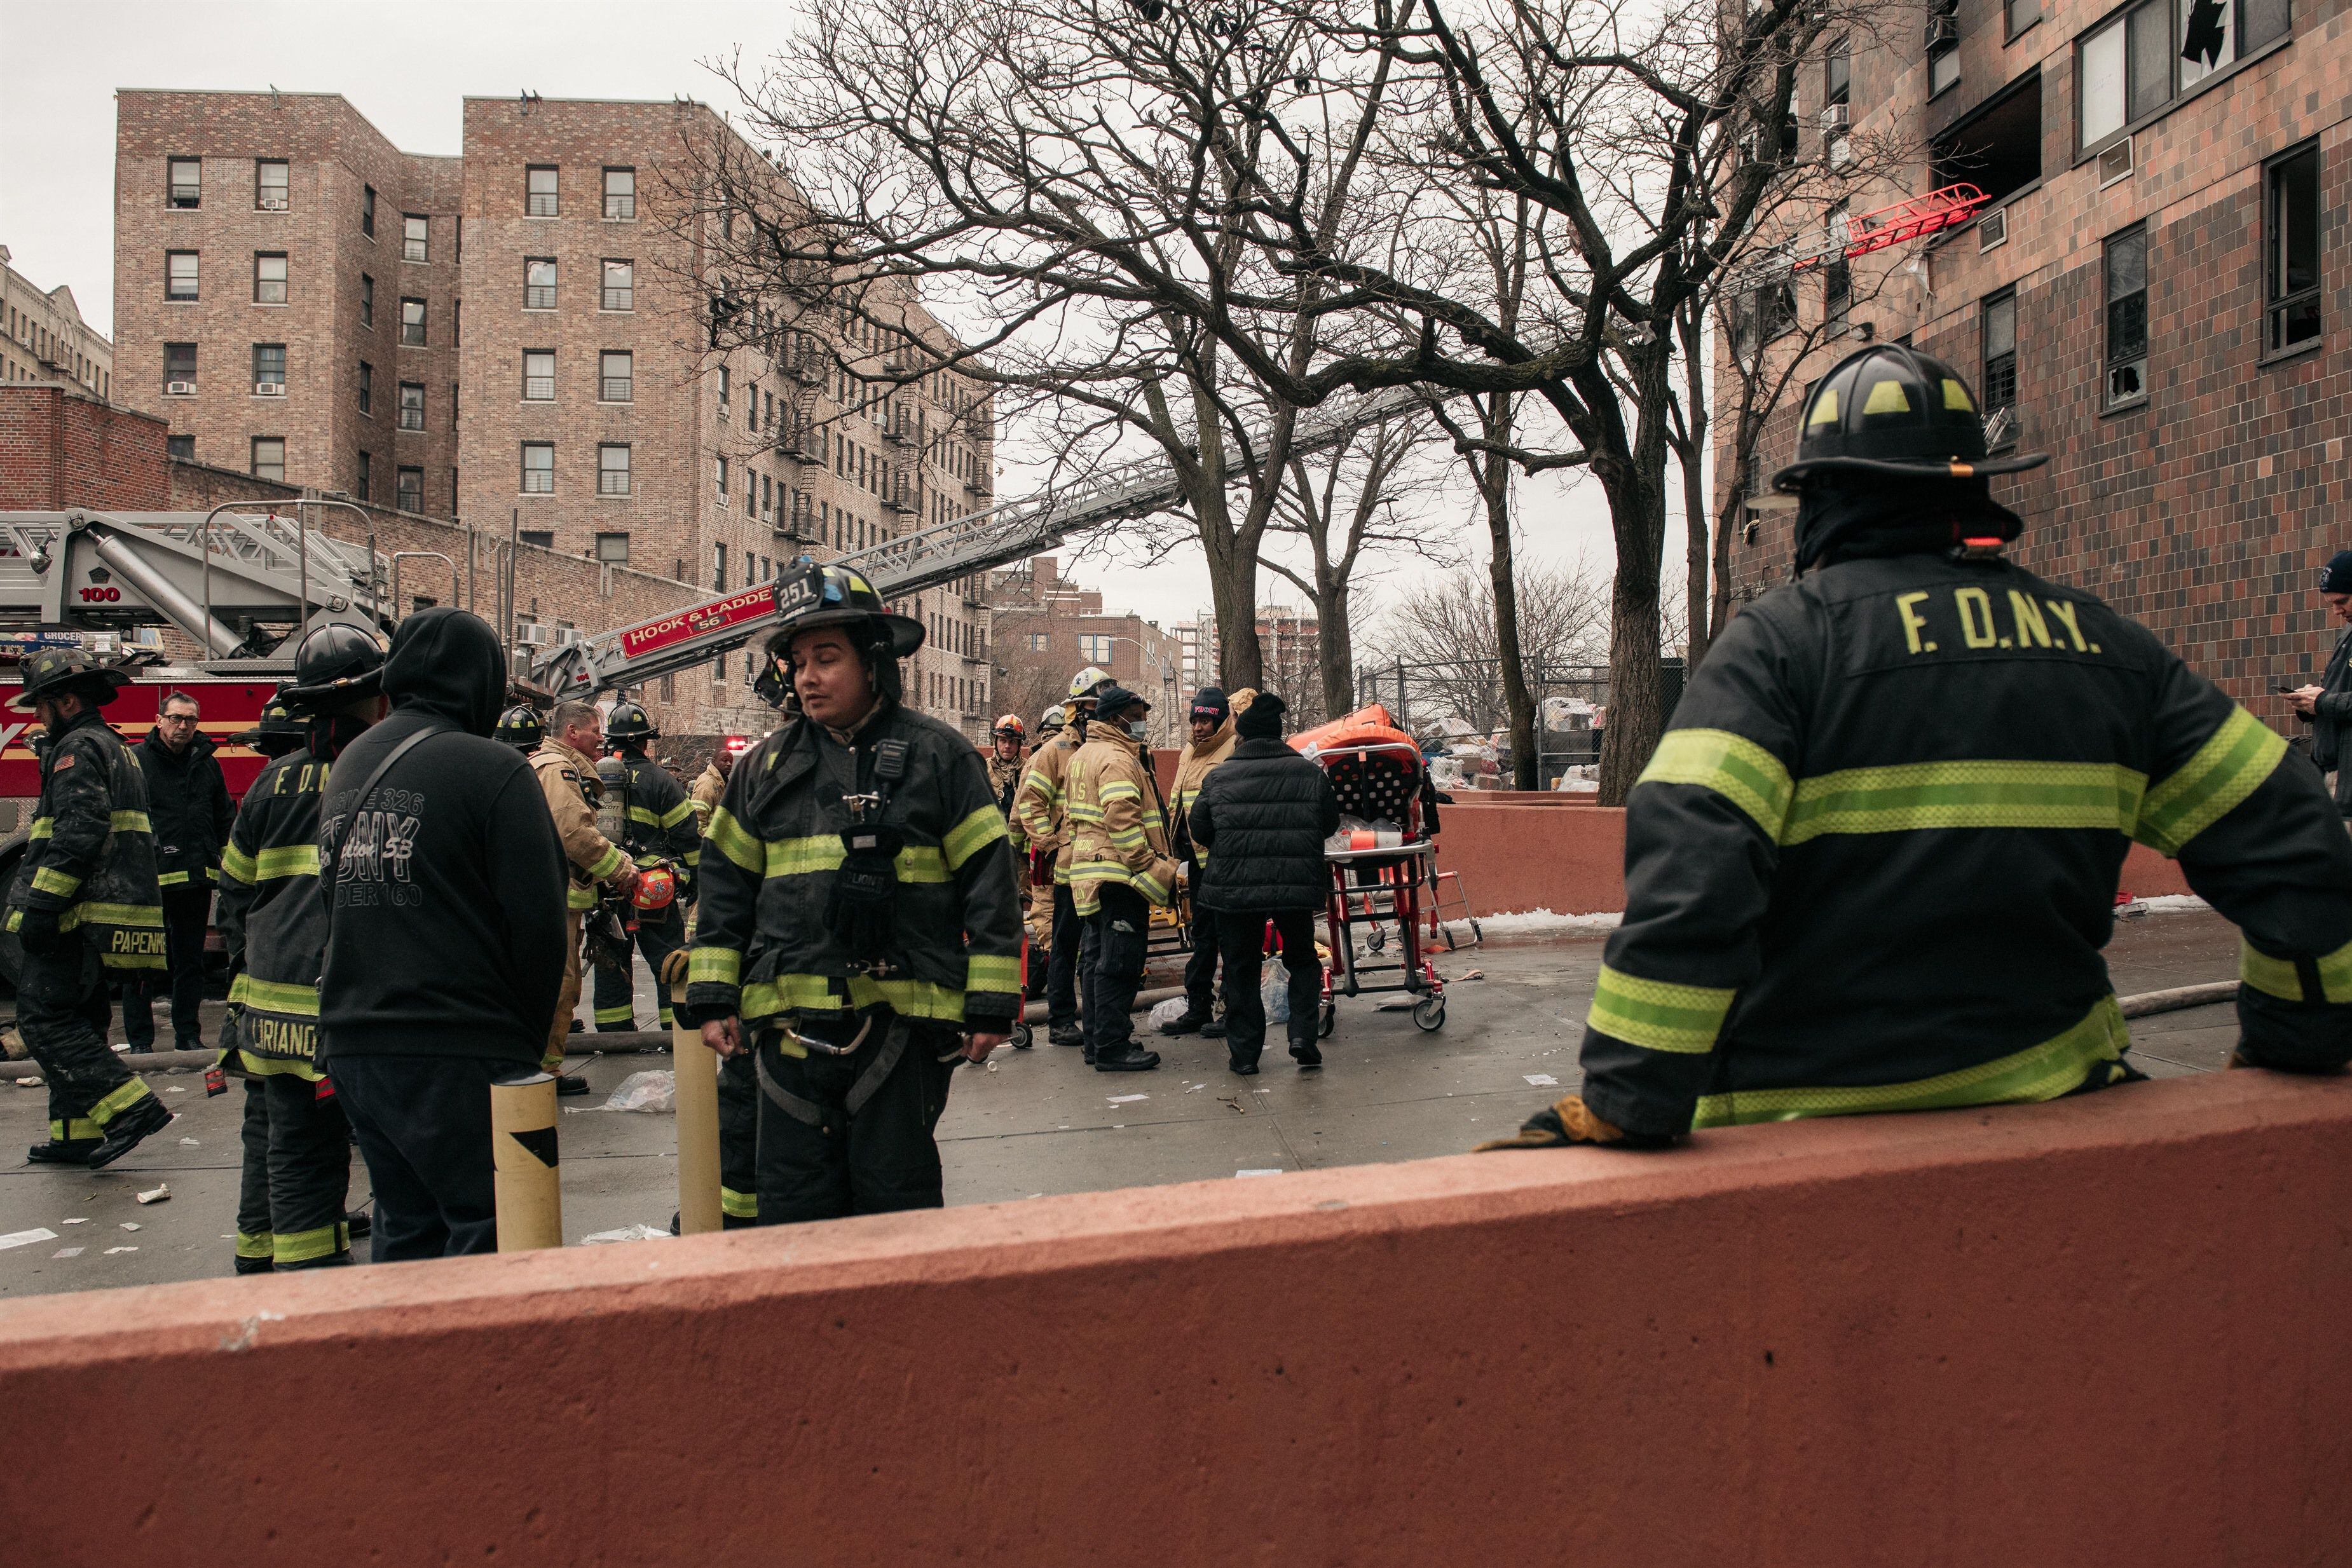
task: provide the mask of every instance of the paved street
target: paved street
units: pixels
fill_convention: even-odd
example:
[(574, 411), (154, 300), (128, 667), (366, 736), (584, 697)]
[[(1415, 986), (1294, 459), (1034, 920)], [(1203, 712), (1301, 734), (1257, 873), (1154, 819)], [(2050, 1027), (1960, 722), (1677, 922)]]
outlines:
[[(1498, 941), (1439, 960), (1452, 985), (1444, 1029), (1424, 1034), (1404, 1011), (1379, 1011), (1374, 997), (1344, 1001), (1321, 1072), (1296, 1071), (1276, 1040), (1254, 1080), (1227, 1074), (1222, 1042), (1199, 1039), (1153, 1041), (1166, 1060), (1155, 1073), (1103, 1076), (1086, 1070), (1072, 1049), (997, 1052), (995, 1071), (962, 1070), (940, 1129), (950, 1205), (1446, 1155), (1503, 1132), (1579, 1082), (1573, 1056), (1602, 949), (1596, 938)], [(105, 1174), (0, 1165), (0, 1236), (45, 1227), (58, 1238), (0, 1250), (0, 1294), (21, 1294), (228, 1274), (237, 1175), (240, 1092), (207, 1101), (198, 1074), (174, 1072), (155, 1082), (181, 1118)], [(667, 1054), (595, 1058), (585, 1069), (598, 1093), (568, 1103), (562, 1127), (567, 1239), (635, 1224), (666, 1226), (675, 1205), (674, 1118), (592, 1110), (631, 1071), (667, 1066)], [(2121, 925), (2109, 956), (2117, 990), (2123, 995), (2234, 977), (2237, 937), (2219, 915), (2201, 911), (2157, 915)], [(2154, 1077), (2219, 1069), (2234, 1038), (2233, 1013), (2221, 1005), (2136, 1021), (2134, 1061)], [(12, 1084), (34, 1071), (28, 1061), (0, 1070), (0, 1149), (10, 1163), (43, 1134), (45, 1092)], [(134, 1194), (168, 1182), (172, 1198), (142, 1207)], [(364, 1198), (364, 1170), (355, 1161), (353, 1203)]]

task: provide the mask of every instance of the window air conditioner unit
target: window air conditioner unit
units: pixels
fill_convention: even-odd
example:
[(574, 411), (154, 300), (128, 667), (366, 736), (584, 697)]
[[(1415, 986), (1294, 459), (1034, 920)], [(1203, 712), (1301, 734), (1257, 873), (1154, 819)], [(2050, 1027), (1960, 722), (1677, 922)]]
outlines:
[(554, 644), (559, 647), (570, 646), (583, 641), (583, 634), (575, 627), (557, 627), (554, 632)]
[(546, 647), (550, 642), (549, 628), (541, 624), (524, 622), (516, 626), (516, 641), (525, 646)]
[(166, 395), (194, 396), (197, 389), (196, 382), (190, 381), (173, 381), (167, 383)]
[(2099, 187), (2104, 188), (2132, 174), (2135, 167), (2133, 137), (2126, 136), (2099, 156), (2097, 182)]
[(289, 203), (285, 197), (267, 196), (260, 199), (257, 204), (258, 211), (280, 212), (288, 210)]
[(285, 395), (285, 383), (278, 382), (259, 382), (255, 384), (255, 395), (268, 397), (278, 397)]
[(1819, 119), (1820, 127), (1824, 133), (1842, 131), (1848, 128), (1850, 120), (1849, 105), (1843, 103), (1826, 105), (1820, 112)]
[(1995, 209), (1979, 216), (1977, 222), (1980, 253), (2006, 243), (2006, 207)]
[(1940, 50), (1956, 47), (1960, 37), (1957, 19), (1948, 16), (1938, 16), (1931, 19), (1927, 26), (1925, 37), (1927, 52), (1932, 55)]

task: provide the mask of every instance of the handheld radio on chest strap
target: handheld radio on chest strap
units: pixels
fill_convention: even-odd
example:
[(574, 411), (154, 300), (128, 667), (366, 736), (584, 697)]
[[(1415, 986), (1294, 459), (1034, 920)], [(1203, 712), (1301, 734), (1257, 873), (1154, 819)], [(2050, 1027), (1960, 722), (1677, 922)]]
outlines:
[(844, 795), (841, 800), (849, 822), (839, 833), (845, 853), (833, 879), (826, 914), (827, 925), (865, 972), (877, 978), (894, 973), (897, 864), (904, 836), (883, 821), (892, 791), (905, 776), (908, 750), (905, 741), (890, 737), (874, 746), (873, 788), (863, 793)]

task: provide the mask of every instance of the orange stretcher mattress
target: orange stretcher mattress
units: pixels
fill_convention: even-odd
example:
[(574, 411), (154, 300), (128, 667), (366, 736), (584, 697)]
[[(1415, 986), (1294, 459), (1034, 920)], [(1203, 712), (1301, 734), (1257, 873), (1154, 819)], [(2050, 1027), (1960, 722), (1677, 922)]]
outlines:
[(1349, 747), (1395, 745), (1416, 748), (1411, 737), (1395, 726), (1384, 706), (1375, 704), (1288, 737), (1290, 746), (1311, 758), (1322, 752)]

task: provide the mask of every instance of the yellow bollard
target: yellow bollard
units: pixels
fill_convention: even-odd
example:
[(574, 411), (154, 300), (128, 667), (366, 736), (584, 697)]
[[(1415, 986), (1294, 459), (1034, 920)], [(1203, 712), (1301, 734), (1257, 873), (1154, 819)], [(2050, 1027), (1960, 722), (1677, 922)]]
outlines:
[(721, 1230), (722, 1219), (718, 1092), (719, 1057), (703, 1041), (698, 1030), (686, 1022), (686, 987), (683, 980), (673, 987), (673, 1049), (677, 1146), (679, 1230), (684, 1236)]
[(562, 1246), (562, 1228), (556, 1124), (558, 1112), (555, 1075), (541, 1071), (511, 1082), (493, 1082), (490, 1089), (499, 1251), (505, 1252)]

